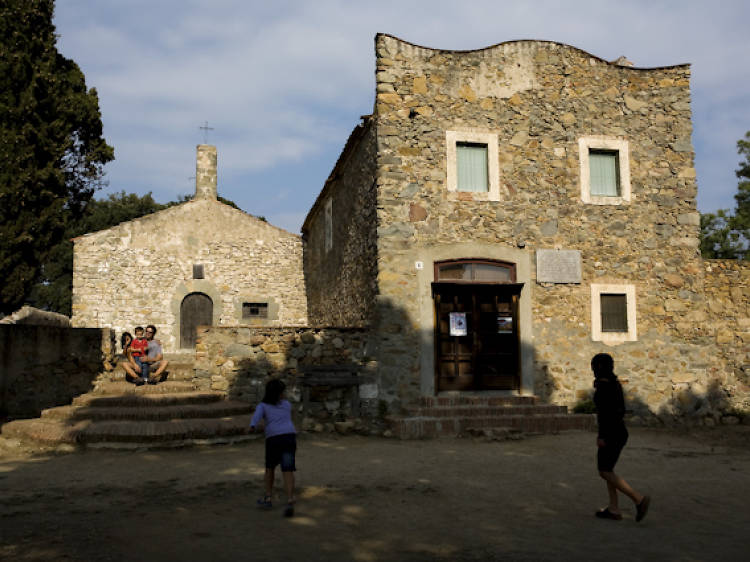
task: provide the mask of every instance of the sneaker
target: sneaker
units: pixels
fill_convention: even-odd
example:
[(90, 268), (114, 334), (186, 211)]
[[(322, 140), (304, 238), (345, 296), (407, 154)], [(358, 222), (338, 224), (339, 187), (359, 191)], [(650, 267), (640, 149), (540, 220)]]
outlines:
[(265, 496), (262, 498), (258, 499), (256, 503), (259, 508), (264, 509), (271, 509), (272, 507), (271, 497), (269, 496)]
[(143, 386), (145, 383), (144, 379), (140, 378), (134, 382), (135, 386)]
[(149, 378), (148, 380), (148, 384), (150, 385), (154, 385), (158, 384), (159, 381), (156, 379)]
[(285, 508), (283, 513), (284, 517), (293, 517), (294, 513), (294, 508), (293, 504), (289, 503)]

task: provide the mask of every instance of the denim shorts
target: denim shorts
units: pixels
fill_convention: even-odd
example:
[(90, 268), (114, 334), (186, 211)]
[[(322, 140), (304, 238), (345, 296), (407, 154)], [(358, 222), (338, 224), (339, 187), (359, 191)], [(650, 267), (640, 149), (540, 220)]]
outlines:
[(291, 472), (296, 470), (295, 462), (296, 444), (296, 434), (290, 433), (268, 437), (265, 441), (266, 460), (265, 467), (273, 469), (280, 464), (282, 472)]

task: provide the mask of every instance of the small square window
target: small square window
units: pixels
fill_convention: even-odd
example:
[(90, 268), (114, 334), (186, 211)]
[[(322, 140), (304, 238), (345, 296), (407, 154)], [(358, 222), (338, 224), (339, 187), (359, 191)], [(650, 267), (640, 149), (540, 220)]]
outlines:
[(580, 183), (582, 203), (598, 205), (620, 205), (629, 203), (631, 199), (629, 144), (627, 140), (618, 138), (601, 136), (579, 137)]
[(203, 264), (194, 264), (193, 267), (193, 279), (204, 279), (204, 268)]
[(268, 303), (242, 303), (242, 318), (268, 318)]
[(457, 191), (474, 192), (487, 192), (489, 189), (488, 174), (488, 148), (486, 144), (462, 142), (458, 142), (456, 146), (457, 172)]
[(636, 295), (635, 286), (631, 284), (591, 284), (591, 318), (592, 340), (613, 344), (637, 340), (636, 319)]
[(627, 311), (627, 296), (624, 294), (608, 294), (604, 293), (600, 295), (601, 328), (602, 332), (628, 332)]
[(498, 145), (498, 134), (489, 132), (473, 129), (458, 131), (446, 131), (446, 185), (450, 200), (473, 201), (500, 201), (500, 183)]
[(592, 196), (611, 197), (620, 197), (619, 159), (617, 151), (590, 150), (589, 154), (590, 174), (590, 192)]

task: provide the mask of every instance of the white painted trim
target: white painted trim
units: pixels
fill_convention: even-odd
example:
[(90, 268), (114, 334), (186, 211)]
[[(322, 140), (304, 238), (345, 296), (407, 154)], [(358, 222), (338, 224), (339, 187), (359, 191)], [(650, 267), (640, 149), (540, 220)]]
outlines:
[(465, 192), (471, 193), (473, 200), (500, 201), (499, 177), (498, 134), (476, 129), (465, 129), (463, 130), (452, 130), (446, 131), (446, 184), (448, 192), (457, 192), (457, 166), (456, 143), (465, 142), (483, 144), (487, 145), (489, 192)]
[[(637, 341), (636, 295), (634, 284), (591, 284), (591, 333), (592, 341), (599, 341), (609, 344), (617, 344), (629, 341)], [(601, 294), (624, 294), (626, 298), (628, 332), (602, 332), (601, 325)]]
[[(631, 201), (631, 194), (629, 154), (629, 144), (627, 140), (604, 136), (589, 136), (579, 138), (578, 142), (579, 146), (580, 178), (581, 199), (583, 203), (599, 205), (622, 205)], [(607, 150), (618, 151), (620, 192), (620, 197), (592, 196), (590, 192), (590, 173), (589, 154), (591, 149), (596, 150)]]

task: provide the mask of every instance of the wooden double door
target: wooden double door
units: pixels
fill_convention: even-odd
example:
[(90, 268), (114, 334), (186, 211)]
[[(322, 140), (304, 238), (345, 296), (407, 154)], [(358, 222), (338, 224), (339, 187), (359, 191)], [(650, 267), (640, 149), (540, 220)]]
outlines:
[(520, 344), (518, 318), (518, 303), (523, 284), (509, 283), (493, 284), (451, 283), (435, 282), (432, 287), (435, 309), (436, 387), (438, 391), (457, 390), (518, 390), (520, 386)]

